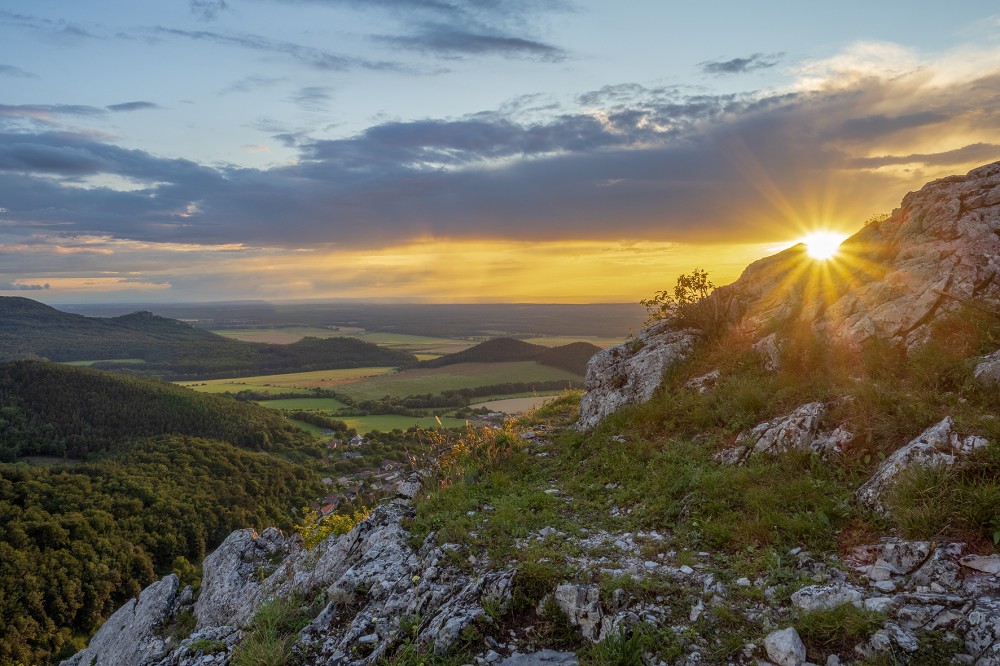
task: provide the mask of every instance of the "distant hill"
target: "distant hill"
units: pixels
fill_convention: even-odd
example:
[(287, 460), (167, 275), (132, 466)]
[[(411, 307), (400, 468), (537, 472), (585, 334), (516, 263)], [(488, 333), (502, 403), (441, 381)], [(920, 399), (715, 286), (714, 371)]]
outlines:
[(66, 313), (24, 297), (0, 297), (0, 361), (39, 358), (57, 361), (104, 360), (97, 367), (136, 374), (152, 375), (174, 380), (218, 378), (351, 367), (408, 365), (416, 360), (412, 355), (350, 338), (304, 339), (290, 346), (243, 342), (222, 337), (179, 321), (141, 312), (110, 318), (94, 318)]
[(541, 345), (537, 345), (510, 338), (496, 338), (484, 342), (465, 350), (421, 363), (421, 367), (439, 367), (462, 363), (493, 363), (519, 361), (535, 361), (541, 364), (559, 368), (580, 375), (585, 375), (587, 363), (592, 356), (602, 349), (587, 342), (578, 342), (552, 348)]

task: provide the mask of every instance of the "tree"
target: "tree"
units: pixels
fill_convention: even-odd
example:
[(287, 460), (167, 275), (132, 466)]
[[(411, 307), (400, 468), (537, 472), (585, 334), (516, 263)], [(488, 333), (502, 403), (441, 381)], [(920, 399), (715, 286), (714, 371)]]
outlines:
[(676, 324), (680, 327), (694, 323), (689, 321), (697, 304), (714, 292), (715, 286), (704, 269), (696, 268), (689, 274), (680, 274), (672, 291), (663, 290), (656, 292), (652, 298), (639, 301), (648, 311), (647, 325), (661, 321), (669, 321)]

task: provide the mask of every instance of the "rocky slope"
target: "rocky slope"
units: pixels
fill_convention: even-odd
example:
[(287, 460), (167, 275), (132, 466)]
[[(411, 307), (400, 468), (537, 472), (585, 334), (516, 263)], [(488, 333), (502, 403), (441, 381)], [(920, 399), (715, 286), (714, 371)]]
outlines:
[[(829, 339), (859, 345), (876, 337), (912, 346), (925, 340), (929, 324), (971, 297), (995, 302), (1000, 296), (1000, 162), (978, 168), (965, 175), (940, 179), (906, 195), (888, 219), (870, 223), (841, 245), (838, 259), (825, 265), (808, 258), (804, 244), (752, 263), (736, 282), (719, 289), (709, 297), (724, 314), (725, 324), (774, 348), (776, 341), (767, 339), (764, 331), (801, 320)], [(642, 344), (625, 343), (595, 355), (588, 369), (580, 427), (590, 428), (621, 405), (649, 400), (664, 370), (686, 356), (690, 343), (681, 341), (677, 333), (661, 327), (645, 330), (637, 339)]]
[[(626, 424), (611, 434), (593, 430), (611, 413), (655, 395), (667, 370), (692, 354), (707, 336), (658, 324), (591, 360), (576, 433), (559, 433), (548, 424), (505, 434), (506, 459), (496, 438), (452, 477), (410, 477), (396, 496), (343, 537), (330, 537), (311, 550), (276, 530), (234, 532), (205, 562), (198, 594), (169, 576), (120, 609), (66, 666), (242, 664), (263, 617), (276, 602), (292, 605), (302, 620), (290, 630), (291, 664), (461, 664), (456, 659), (509, 666), (555, 663), (804, 666), (810, 657), (827, 664), (951, 664), (1000, 666), (1000, 554), (980, 534), (970, 543), (954, 538), (903, 538), (890, 508), (899, 480), (921, 469), (953, 474), (977, 460), (986, 483), (1000, 475), (978, 457), (997, 444), (981, 432), (996, 418), (972, 418), (970, 403), (995, 408), (1000, 352), (961, 366), (962, 380), (920, 414), (921, 423), (905, 423), (892, 432), (906, 433), (869, 462), (844, 459), (863, 435), (846, 407), (865, 393), (845, 394), (867, 380), (875, 393), (888, 385), (849, 374), (833, 396), (801, 379), (794, 393), (787, 378), (781, 395), (759, 397), (755, 383), (738, 396), (752, 408), (716, 418), (714, 396), (726, 390), (727, 374), (744, 367), (740, 382), (761, 381), (781, 373), (782, 351), (796, 322), (850, 349), (876, 337), (916, 350), (931, 334), (929, 325), (970, 297), (994, 302), (1000, 295), (996, 267), (1000, 261), (1000, 163), (928, 185), (907, 197), (889, 219), (869, 225), (845, 243), (840, 261), (822, 268), (797, 247), (751, 265), (740, 279), (712, 296), (729, 330), (738, 334), (743, 363), (704, 368), (673, 381), (662, 412), (640, 424), (653, 439)], [(734, 523), (752, 523), (773, 498), (749, 497), (764, 481), (797, 485), (797, 493), (843, 493), (844, 500), (823, 505), (803, 501), (750, 535), (721, 530), (714, 549), (692, 547), (708, 540), (727, 484), (744, 483), (745, 494), (726, 505)], [(709, 414), (711, 427), (692, 435), (667, 473), (656, 469), (682, 437), (657, 422), (679, 423), (691, 406)], [(417, 535), (421, 508), (450, 492), (430, 530)], [(982, 506), (991, 521), (1000, 486), (994, 483)], [(915, 387), (899, 385), (891, 400), (918, 400)], [(191, 617), (190, 631), (170, 632), (182, 617)], [(777, 534), (779, 518), (799, 542)], [(505, 465), (497, 477), (489, 477), (490, 465)], [(641, 482), (662, 473), (659, 485)]]

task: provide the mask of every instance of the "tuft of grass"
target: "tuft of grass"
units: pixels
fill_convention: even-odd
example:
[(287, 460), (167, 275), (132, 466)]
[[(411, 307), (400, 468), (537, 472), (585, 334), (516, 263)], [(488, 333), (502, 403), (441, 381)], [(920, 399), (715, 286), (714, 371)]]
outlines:
[(202, 654), (209, 655), (225, 652), (227, 648), (226, 642), (221, 640), (215, 639), (202, 638), (191, 642), (188, 646), (188, 649)]
[(585, 648), (578, 653), (579, 659), (582, 666), (644, 666), (643, 654), (661, 645), (655, 636), (656, 632), (654, 628), (641, 623), (631, 630), (624, 628), (610, 634), (601, 642)]
[(855, 645), (866, 640), (881, 627), (885, 619), (884, 615), (871, 611), (857, 608), (849, 603), (833, 609), (818, 610), (802, 614), (795, 620), (794, 625), (807, 649), (808, 657), (814, 661), (821, 662), (832, 654), (843, 654), (852, 650)]
[(284, 666), (289, 663), (292, 655), (292, 646), (297, 635), (308, 623), (311, 617), (308, 607), (304, 599), (298, 596), (283, 598), (277, 598), (263, 605), (252, 620), (243, 639), (233, 653), (230, 662), (234, 666)]

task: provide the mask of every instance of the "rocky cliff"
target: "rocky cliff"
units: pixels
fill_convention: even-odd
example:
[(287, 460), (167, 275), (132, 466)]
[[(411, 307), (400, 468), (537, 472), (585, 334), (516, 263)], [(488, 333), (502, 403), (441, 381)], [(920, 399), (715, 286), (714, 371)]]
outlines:
[[(718, 289), (709, 297), (724, 314), (724, 324), (775, 348), (775, 340), (766, 341), (765, 332), (801, 321), (832, 341), (858, 346), (872, 339), (896, 341), (910, 347), (925, 340), (930, 323), (971, 298), (994, 303), (1000, 296), (1000, 161), (976, 169), (963, 176), (954, 176), (931, 182), (916, 192), (909, 193), (887, 219), (871, 222), (841, 245), (837, 259), (823, 263), (809, 258), (803, 244), (750, 264), (736, 282)], [(645, 330), (633, 341), (606, 350), (592, 358), (586, 378), (587, 395), (584, 399), (579, 427), (589, 429), (620, 406), (649, 400), (665, 370), (686, 356), (691, 347), (682, 334), (660, 326)]]

